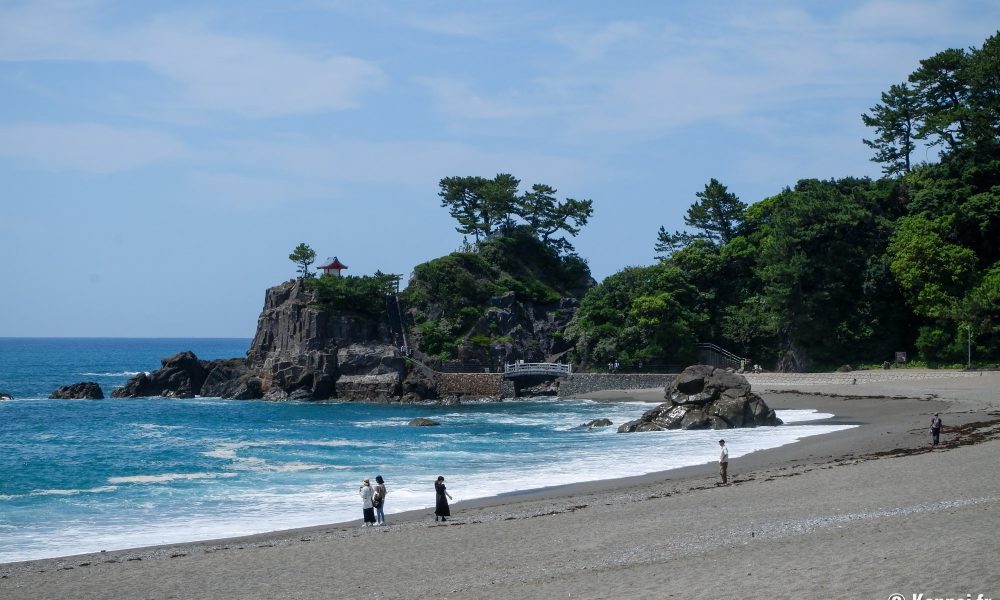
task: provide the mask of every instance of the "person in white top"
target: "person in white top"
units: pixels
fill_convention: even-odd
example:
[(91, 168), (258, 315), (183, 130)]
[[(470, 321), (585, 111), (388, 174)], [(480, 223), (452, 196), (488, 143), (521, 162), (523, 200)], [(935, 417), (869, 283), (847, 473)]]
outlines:
[(363, 510), (364, 522), (363, 527), (373, 526), (376, 522), (373, 503), (374, 491), (370, 484), (369, 479), (364, 479), (359, 490), (363, 505)]
[(721, 484), (726, 486), (727, 482), (727, 472), (729, 457), (728, 447), (727, 449), (724, 439), (720, 439), (719, 444), (721, 448), (721, 452), (719, 461)]

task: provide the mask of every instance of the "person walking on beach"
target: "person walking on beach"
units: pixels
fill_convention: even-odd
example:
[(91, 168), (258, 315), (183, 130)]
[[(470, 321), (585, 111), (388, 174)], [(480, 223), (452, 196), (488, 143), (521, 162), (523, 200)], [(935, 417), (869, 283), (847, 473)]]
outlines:
[(943, 423), (941, 419), (939, 418), (939, 414), (935, 413), (931, 421), (930, 426), (930, 430), (932, 437), (932, 445), (939, 445), (940, 435)]
[(370, 484), (370, 480), (366, 478), (363, 481), (359, 491), (363, 504), (363, 512), (364, 522), (362, 527), (367, 527), (372, 526), (376, 523), (374, 512), (373, 501), (374, 491)]
[(436, 497), (435, 522), (439, 519), (443, 522), (450, 516), (450, 509), (448, 500), (452, 498), (448, 492), (445, 485), (443, 476), (438, 476), (435, 485)]
[(374, 487), (373, 504), (375, 509), (376, 525), (380, 526), (385, 524), (384, 515), (384, 504), (387, 491), (382, 475), (376, 475), (376, 484)]
[(720, 439), (719, 444), (721, 448), (721, 452), (719, 461), (720, 471), (721, 485), (727, 485), (727, 473), (729, 457), (728, 447), (727, 449), (724, 439)]

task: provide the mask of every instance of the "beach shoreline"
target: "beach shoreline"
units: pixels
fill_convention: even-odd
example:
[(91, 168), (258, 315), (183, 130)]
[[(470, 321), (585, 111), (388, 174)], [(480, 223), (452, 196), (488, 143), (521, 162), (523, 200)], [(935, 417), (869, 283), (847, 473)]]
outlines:
[[(362, 531), (355, 521), (225, 539), (0, 564), (0, 591), (5, 598), (55, 597), (74, 589), (73, 597), (138, 597), (125, 592), (140, 579), (150, 581), (150, 589), (184, 589), (188, 578), (213, 581), (220, 572), (236, 569), (247, 583), (238, 594), (244, 597), (346, 597), (357, 591), (357, 587), (334, 592), (320, 583), (333, 575), (306, 569), (310, 576), (284, 592), (273, 595), (275, 583), (257, 571), (243, 572), (237, 565), (248, 561), (266, 570), (298, 565), (318, 549), (335, 564), (354, 563), (359, 544), (368, 542), (382, 549), (406, 550), (406, 565), (372, 558), (371, 572), (411, 576), (411, 584), (383, 597), (422, 597), (436, 590), (433, 567), (425, 577), (419, 566), (435, 557), (420, 556), (442, 531), (452, 544), (484, 546), (501, 555), (519, 543), (503, 540), (525, 522), (556, 535), (580, 536), (580, 527), (599, 522), (607, 527), (628, 527), (632, 520), (615, 513), (614, 506), (668, 501), (695, 505), (706, 494), (732, 495), (740, 488), (799, 487), (798, 482), (820, 478), (813, 485), (821, 489), (833, 473), (877, 471), (891, 461), (954, 462), (949, 455), (983, 452), (995, 458), (1000, 444), (995, 437), (1000, 417), (994, 391), (1000, 387), (1000, 374), (868, 382), (847, 386), (826, 382), (754, 383), (755, 390), (775, 409), (813, 409), (836, 415), (818, 423), (858, 424), (855, 428), (807, 438), (779, 448), (754, 452), (733, 461), (730, 486), (715, 488), (717, 466), (711, 463), (634, 477), (538, 488), (453, 504), (455, 518), (445, 526), (431, 521), (431, 508), (388, 515), (390, 526)], [(476, 584), (484, 573), (470, 573), (447, 578), (468, 597), (491, 597), (498, 590)], [(566, 559), (536, 557), (539, 562), (573, 586), (592, 585), (591, 574), (564, 573)], [(984, 493), (966, 499), (970, 510), (997, 510), (997, 483), (978, 482)], [(524, 576), (507, 588), (509, 597), (544, 597), (542, 579)], [(945, 418), (944, 447), (929, 453), (926, 424), (936, 411)], [(618, 392), (618, 400), (662, 402), (662, 389)], [(596, 554), (616, 552), (614, 542), (594, 533), (583, 536)], [(648, 520), (681, 533), (684, 528), (653, 511)], [(619, 567), (641, 571), (649, 567), (644, 561), (627, 561), (609, 571), (617, 577)], [(462, 561), (452, 550), (440, 552), (439, 560)], [(463, 533), (471, 528), (489, 528), (489, 537)], [(192, 597), (228, 597), (223, 589)], [(949, 467), (948, 477), (961, 477), (960, 469)], [(510, 580), (513, 565), (501, 569)], [(690, 559), (672, 558), (668, 562), (684, 563)], [(498, 566), (486, 566), (486, 572), (497, 572)], [(527, 558), (511, 557), (511, 565)]]

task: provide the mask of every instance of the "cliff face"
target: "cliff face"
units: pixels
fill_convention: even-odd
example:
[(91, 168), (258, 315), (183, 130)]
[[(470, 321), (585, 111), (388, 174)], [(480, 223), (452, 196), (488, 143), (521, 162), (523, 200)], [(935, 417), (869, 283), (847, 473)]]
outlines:
[[(572, 347), (564, 339), (563, 332), (578, 308), (578, 301), (573, 298), (563, 298), (557, 303), (546, 305), (517, 301), (515, 293), (509, 293), (491, 298), (486, 314), (480, 318), (467, 335), (466, 339), (493, 334), (503, 341), (501, 345), (506, 362), (521, 360), (528, 362), (555, 362)], [(472, 353), (461, 357), (467, 360), (474, 357)]]
[(266, 399), (360, 399), (378, 401), (398, 399), (410, 392), (403, 384), (407, 374), (406, 364), (394, 344), (387, 317), (373, 319), (327, 311), (316, 306), (317, 296), (298, 279), (269, 289), (266, 293), (264, 308), (258, 320), (257, 331), (247, 355), (246, 366), (260, 378)]
[[(401, 356), (402, 325), (395, 300), (365, 313), (376, 317), (321, 308), (316, 291), (297, 279), (267, 289), (257, 330), (245, 359), (202, 361), (188, 351), (163, 359), (161, 369), (148, 374), (140, 374), (112, 393), (117, 397), (164, 396), (169, 397), (216, 396), (239, 399), (300, 400), (322, 400), (331, 399), (385, 402), (437, 399), (437, 376), (430, 370)], [(464, 343), (457, 348), (457, 358), (463, 362), (489, 364), (493, 361), (550, 361), (558, 359), (569, 347), (561, 335), (578, 305), (571, 297), (550, 305), (519, 301), (513, 292), (490, 298), (485, 311), (462, 336)], [(423, 341), (409, 318), (408, 339), (420, 351)], [(440, 310), (431, 304), (432, 314)]]
[(171, 397), (212, 396), (243, 399), (298, 400), (341, 399), (375, 401), (394, 401), (434, 398), (436, 391), (434, 380), (419, 370), (410, 371), (395, 345), (387, 314), (375, 319), (324, 310), (316, 305), (316, 293), (297, 279), (268, 289), (255, 336), (245, 359), (202, 361), (188, 351), (163, 360), (161, 369), (148, 374), (141, 373), (113, 393), (116, 397), (163, 396)]

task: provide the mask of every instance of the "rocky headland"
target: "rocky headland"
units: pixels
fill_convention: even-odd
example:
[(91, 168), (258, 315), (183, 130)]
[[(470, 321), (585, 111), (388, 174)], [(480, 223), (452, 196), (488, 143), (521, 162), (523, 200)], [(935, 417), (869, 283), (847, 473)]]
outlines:
[(621, 425), (617, 432), (624, 433), (678, 429), (723, 429), (777, 425), (782, 423), (773, 410), (757, 394), (752, 393), (750, 383), (742, 375), (707, 365), (693, 365), (684, 370), (665, 391), (667, 401), (648, 411), (640, 418)]
[[(333, 310), (321, 303), (315, 289), (303, 280), (292, 280), (268, 289), (255, 335), (245, 358), (202, 360), (187, 350), (161, 360), (161, 369), (136, 375), (124, 386), (113, 391), (112, 397), (173, 397), (216, 396), (229, 399), (303, 400), (350, 400), (374, 402), (402, 402), (438, 399), (436, 372), (443, 362), (421, 352), (421, 336), (413, 321), (413, 310), (387, 297), (385, 308), (377, 317), (346, 311)], [(471, 342), (459, 346), (457, 361), (486, 365), (498, 358), (490, 354), (499, 351), (503, 360), (545, 361), (561, 356), (568, 348), (559, 334), (573, 316), (577, 301), (570, 297), (549, 305), (518, 301), (513, 291), (490, 299), (484, 313), (463, 336), (469, 341), (488, 333), (501, 341), (486, 350)], [(430, 305), (419, 309), (434, 315), (437, 307)], [(401, 343), (405, 336), (412, 346), (404, 349)]]

